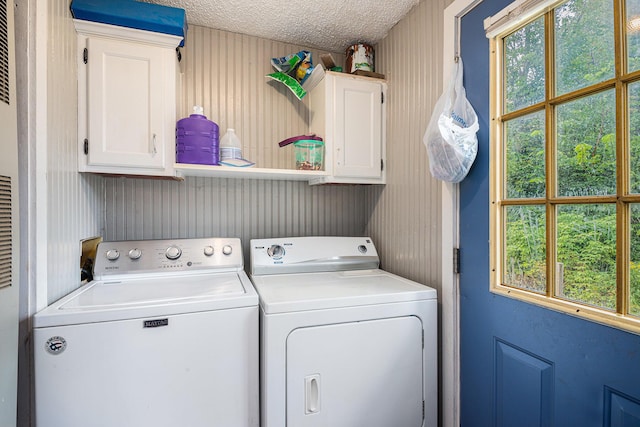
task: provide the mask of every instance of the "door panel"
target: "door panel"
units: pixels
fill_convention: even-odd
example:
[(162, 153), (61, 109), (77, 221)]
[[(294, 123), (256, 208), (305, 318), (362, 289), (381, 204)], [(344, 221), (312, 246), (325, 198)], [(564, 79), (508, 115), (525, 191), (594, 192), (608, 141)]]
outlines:
[(636, 426), (640, 425), (640, 401), (611, 389), (607, 388), (605, 390), (605, 419), (603, 423), (605, 427), (619, 427)]
[(96, 37), (88, 39), (88, 91), (89, 165), (112, 165), (138, 167), (164, 168), (163, 151), (160, 146), (164, 141), (162, 117), (159, 106), (163, 105), (162, 93), (156, 89), (163, 87), (162, 76), (162, 68), (166, 65), (163, 59), (164, 48), (141, 45)]
[(495, 372), (496, 426), (517, 426), (521, 427), (550, 425), (553, 390), (553, 364), (525, 351), (512, 346), (508, 343), (496, 339), (495, 344)]
[(374, 178), (380, 177), (381, 173), (380, 163), (381, 153), (382, 85), (368, 81), (340, 78), (335, 80), (335, 117), (336, 125), (335, 130), (334, 171), (335, 175), (343, 177)]
[(491, 293), (489, 289), (489, 121), (489, 43), (484, 34), (483, 20), (499, 11), (511, 2), (504, 0), (485, 0), (463, 17), (461, 24), (461, 51), (465, 67), (465, 85), (467, 96), (478, 114), (480, 126), (478, 156), (468, 176), (460, 185), (460, 239), (461, 259), (460, 282), (460, 328), (461, 426), (590, 426), (639, 425), (640, 373), (640, 337), (620, 330)]

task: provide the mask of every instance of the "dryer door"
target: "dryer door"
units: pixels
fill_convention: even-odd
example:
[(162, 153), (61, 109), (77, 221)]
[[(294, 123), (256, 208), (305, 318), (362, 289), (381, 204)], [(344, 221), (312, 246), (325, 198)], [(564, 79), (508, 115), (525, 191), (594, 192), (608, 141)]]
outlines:
[(287, 339), (287, 426), (378, 427), (400, 426), (407, 427), (421, 427), (423, 419), (423, 355), (422, 334), (423, 326), (419, 318), (412, 316), (302, 328), (294, 330)]

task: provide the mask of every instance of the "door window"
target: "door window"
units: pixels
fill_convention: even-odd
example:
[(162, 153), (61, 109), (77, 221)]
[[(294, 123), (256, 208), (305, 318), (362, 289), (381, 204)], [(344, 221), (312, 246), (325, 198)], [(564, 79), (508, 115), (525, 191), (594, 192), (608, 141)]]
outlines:
[(492, 226), (491, 245), (492, 291), (638, 332), (640, 328), (640, 0), (570, 0), (563, 2), (547, 2), (543, 8), (520, 17), (519, 23), (490, 27), (492, 80), (491, 173), (491, 206)]

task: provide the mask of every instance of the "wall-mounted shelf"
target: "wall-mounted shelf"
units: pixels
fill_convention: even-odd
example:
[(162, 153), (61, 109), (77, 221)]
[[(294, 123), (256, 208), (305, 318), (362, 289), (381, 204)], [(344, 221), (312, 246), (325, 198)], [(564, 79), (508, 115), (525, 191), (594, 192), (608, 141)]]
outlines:
[(239, 167), (217, 166), (174, 163), (174, 169), (178, 177), (195, 176), (225, 178), (236, 178), (282, 180), (299, 181), (310, 181), (327, 175), (326, 171), (312, 171), (288, 169), (276, 169), (249, 167)]

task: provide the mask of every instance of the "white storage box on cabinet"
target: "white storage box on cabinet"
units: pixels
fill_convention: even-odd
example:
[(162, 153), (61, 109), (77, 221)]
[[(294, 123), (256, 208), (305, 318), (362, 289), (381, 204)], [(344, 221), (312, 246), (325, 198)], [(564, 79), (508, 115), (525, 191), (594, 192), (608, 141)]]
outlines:
[(178, 63), (176, 49), (183, 37), (81, 20), (74, 20), (78, 38), (78, 113), (79, 171), (86, 172), (131, 175), (174, 176), (173, 166), (175, 159), (175, 134)]
[(386, 105), (384, 101), (387, 86), (384, 80), (341, 73), (327, 72), (324, 79), (309, 93), (310, 103), (310, 131), (324, 138), (325, 144), (325, 170), (328, 175), (310, 181), (310, 184), (339, 183), (368, 184), (386, 184), (385, 160), (386, 152)]

